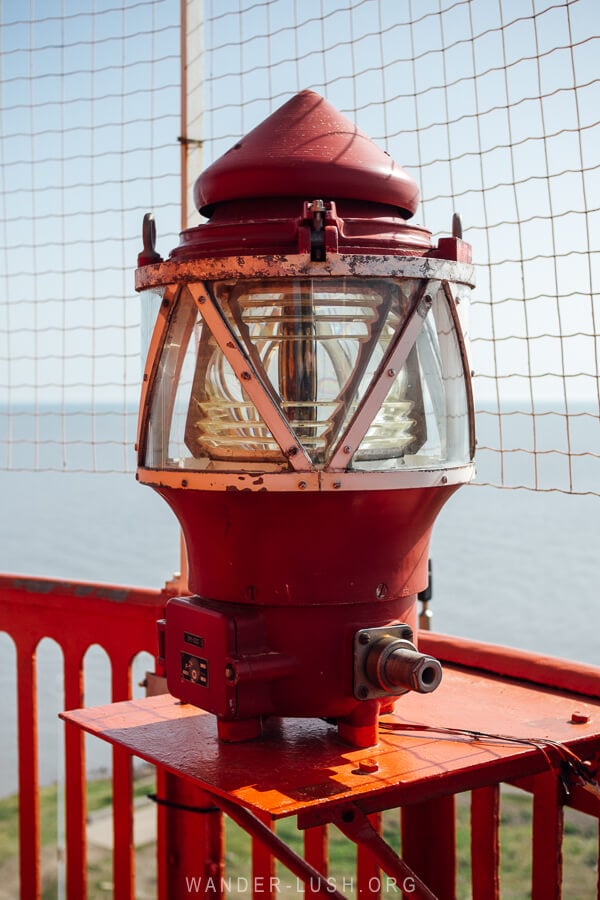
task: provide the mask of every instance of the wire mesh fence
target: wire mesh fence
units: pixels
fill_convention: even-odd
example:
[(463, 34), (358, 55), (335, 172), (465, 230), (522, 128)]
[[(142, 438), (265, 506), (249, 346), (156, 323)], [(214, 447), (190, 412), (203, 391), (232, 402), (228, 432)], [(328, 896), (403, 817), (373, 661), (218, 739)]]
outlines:
[(174, 242), (179, 222), (179, 153), (177, 144), (180, 88), (179, 32), (176, 4), (157, 0), (141, 0), (133, 3), (77, 4), (32, 4), (2, 3), (0, 38), (2, 45), (2, 105), (1, 171), (2, 317), (0, 330), (1, 468), (123, 471), (132, 464), (129, 449), (134, 437), (137, 385), (140, 379), (140, 326), (132, 274), (139, 246), (142, 215), (154, 207)]
[[(172, 0), (97, 3), (88, 11), (70, 13), (68, 5), (23, 6), (5, 2), (2, 15), (2, 298), (3, 320), (0, 326), (1, 466), (5, 468), (127, 471), (133, 468), (132, 446), (140, 370), (139, 312), (132, 285), (142, 213), (154, 210), (163, 254), (175, 246), (180, 214), (180, 144), (195, 149), (194, 165), (208, 164), (298, 90), (309, 87), (321, 93), (389, 152), (420, 184), (422, 199), (416, 218), (437, 236), (449, 232), (453, 212), (459, 212), (477, 264), (477, 289), (472, 307), (470, 334), (477, 413), (479, 481), (492, 485), (583, 493), (600, 493), (599, 313), (596, 304), (599, 254), (592, 238), (599, 224), (600, 140), (600, 85), (595, 0), (418, 0), (267, 0), (263, 2), (189, 1), (187, 42), (180, 44), (179, 5)], [(180, 118), (180, 85), (195, 95), (194, 114)]]

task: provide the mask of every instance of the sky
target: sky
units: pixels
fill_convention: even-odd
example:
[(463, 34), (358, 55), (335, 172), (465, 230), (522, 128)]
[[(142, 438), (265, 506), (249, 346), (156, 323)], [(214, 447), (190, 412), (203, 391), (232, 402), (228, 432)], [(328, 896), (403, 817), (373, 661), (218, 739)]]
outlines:
[[(204, 142), (193, 163), (207, 165), (300, 88), (317, 89), (394, 157), (420, 185), (422, 200), (414, 220), (438, 235), (449, 232), (452, 214), (458, 210), (477, 265), (477, 287), (471, 310), (470, 339), (477, 403), (494, 411), (494, 421), (481, 420), (485, 440), (499, 443), (499, 415), (551, 411), (569, 421), (560, 438), (567, 448), (576, 437), (575, 416), (585, 412), (585, 442), (589, 442), (599, 409), (598, 372), (598, 257), (592, 238), (599, 226), (600, 154), (598, 39), (592, 32), (597, 16), (595, 0), (418, 0), (264, 0), (204, 0), (202, 26), (192, 30), (189, 41), (190, 89), (199, 77), (187, 137)], [(0, 272), (0, 406), (33, 405), (39, 414), (29, 421), (3, 415), (8, 440), (0, 466), (11, 456), (10, 441), (32, 441), (60, 422), (38, 415), (53, 403), (62, 415), (74, 405), (121, 412), (129, 434), (140, 380), (139, 302), (132, 286), (144, 212), (155, 212), (159, 251), (165, 255), (176, 245), (179, 226), (179, 3), (174, 0), (49, 0), (43, 4), (5, 0), (1, 7)], [(516, 446), (537, 441), (536, 428), (523, 424)], [(33, 451), (28, 465), (39, 465), (39, 451)]]

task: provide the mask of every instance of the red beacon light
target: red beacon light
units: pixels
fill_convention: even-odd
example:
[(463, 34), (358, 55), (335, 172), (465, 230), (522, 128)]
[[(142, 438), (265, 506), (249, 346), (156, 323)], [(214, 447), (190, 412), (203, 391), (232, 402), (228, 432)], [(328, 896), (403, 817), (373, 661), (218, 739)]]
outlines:
[(336, 722), (340, 737), (356, 747), (376, 744), (378, 718), (405, 691), (431, 692), (442, 680), (439, 661), (418, 652), (416, 638), (417, 593), (426, 587), (430, 534), (436, 516), (450, 495), (473, 475), (474, 434), (470, 378), (460, 321), (473, 280), (469, 246), (455, 236), (432, 246), (430, 232), (406, 223), (417, 207), (418, 191), (411, 178), (322, 97), (304, 90), (279, 109), (206, 170), (195, 183), (195, 203), (209, 221), (182, 232), (180, 244), (163, 263), (154, 251), (153, 224), (147, 216), (135, 287), (161, 303), (145, 369), (139, 428), (139, 481), (151, 485), (170, 505), (181, 524), (187, 548), (190, 596), (170, 600), (158, 630), (171, 694), (217, 715), (219, 738), (230, 742), (258, 736), (267, 717), (323, 717)]

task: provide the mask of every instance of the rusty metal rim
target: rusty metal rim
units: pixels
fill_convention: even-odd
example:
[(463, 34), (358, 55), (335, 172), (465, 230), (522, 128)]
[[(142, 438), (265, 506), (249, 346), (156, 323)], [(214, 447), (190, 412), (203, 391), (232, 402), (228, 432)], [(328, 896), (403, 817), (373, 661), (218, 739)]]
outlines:
[(217, 491), (276, 491), (280, 492), (315, 491), (368, 491), (404, 489), (443, 486), (467, 483), (475, 477), (475, 465), (471, 464), (437, 469), (413, 469), (409, 471), (381, 472), (292, 472), (266, 473), (197, 471), (185, 469), (162, 469), (138, 468), (136, 477), (139, 482), (150, 485), (194, 490)]
[(432, 278), (474, 286), (474, 266), (465, 263), (429, 257), (416, 257), (370, 254), (331, 254), (322, 262), (311, 261), (306, 254), (281, 255), (215, 257), (190, 260), (173, 260), (144, 266), (136, 270), (135, 289), (139, 291), (167, 284), (186, 283), (194, 281), (251, 278), (302, 277), (333, 277)]

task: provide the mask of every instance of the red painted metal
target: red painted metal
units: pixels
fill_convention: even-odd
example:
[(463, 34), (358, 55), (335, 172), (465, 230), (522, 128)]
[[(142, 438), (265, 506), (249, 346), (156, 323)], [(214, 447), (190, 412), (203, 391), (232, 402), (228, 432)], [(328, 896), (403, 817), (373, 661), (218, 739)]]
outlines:
[(500, 855), (499, 827), (500, 823), (500, 794), (498, 785), (492, 785), (475, 789), (471, 795), (471, 866), (472, 900), (498, 900), (500, 893), (499, 871)]
[[(349, 838), (357, 843), (360, 849), (368, 851), (391, 880), (395, 887), (403, 890), (405, 894), (413, 895), (418, 900), (437, 900), (436, 896), (419, 876), (381, 837), (368, 817), (354, 805), (350, 805), (337, 812), (334, 819), (336, 826)], [(369, 887), (369, 881), (362, 883), (368, 893)], [(370, 878), (377, 878), (379, 887), (379, 875)]]
[[(492, 746), (428, 734), (384, 735), (378, 751), (349, 750), (324, 723), (314, 723), (312, 740), (294, 721), (273, 723), (272, 738), (239, 748), (216, 745), (214, 727), (206, 733), (198, 724), (210, 723), (210, 717), (188, 707), (177, 706), (167, 697), (157, 697), (158, 710), (148, 719), (148, 701), (134, 701), (117, 716), (122, 738), (127, 733), (140, 739), (149, 725), (175, 738), (166, 766), (176, 772), (192, 755), (197, 769), (181, 778), (159, 769), (158, 795), (174, 804), (211, 806), (215, 794), (198, 787), (197, 774), (209, 764), (214, 749), (228, 753), (229, 785), (246, 778), (246, 790), (231, 795), (232, 802), (255, 805), (260, 797), (264, 809), (287, 815), (302, 806), (301, 825), (332, 822), (334, 808), (343, 812), (349, 802), (365, 813), (435, 798), (472, 787), (472, 875), (474, 900), (498, 896), (498, 781), (505, 778), (534, 793), (534, 897), (559, 896), (561, 795), (541, 753), (531, 748)], [(164, 602), (164, 593), (6, 577), (0, 577), (0, 628), (12, 635), (17, 647), (20, 722), (21, 816), (35, 830), (37, 799), (26, 780), (35, 785), (35, 677), (32, 655), (40, 638), (49, 636), (61, 643), (65, 657), (65, 705), (78, 707), (83, 700), (81, 672), (84, 652), (91, 643), (102, 643), (115, 661), (116, 693), (129, 688), (127, 659), (154, 636), (154, 618)], [(422, 640), (427, 649), (465, 664), (472, 659), (476, 667), (469, 672), (449, 671), (443, 691), (457, 678), (452, 694), (457, 702), (432, 694), (425, 699), (433, 721), (473, 726), (508, 730), (557, 736), (594, 762), (600, 754), (598, 669), (553, 661), (475, 643), (427, 635)], [(159, 811), (159, 900), (179, 900), (186, 873), (214, 874), (218, 892), (224, 864), (220, 813), (201, 815), (162, 805)], [(82, 730), (69, 726), (66, 732), (67, 887), (69, 900), (85, 899), (84, 768)], [(24, 826), (22, 899), (38, 897), (39, 865), (35, 842)], [(327, 876), (327, 831), (323, 824), (305, 830), (305, 856), (315, 869)], [(567, 805), (600, 818), (599, 798), (573, 783)], [(367, 874), (377, 863), (359, 851), (359, 871), (353, 883), (369, 892)], [(522, 685), (492, 674), (489, 669), (514, 671), (515, 657), (530, 681)], [(127, 821), (116, 825), (116, 834), (129, 834), (131, 807), (128, 801), (116, 806), (115, 816)], [(170, 713), (196, 720), (184, 745)], [(402, 720), (425, 717), (422, 697), (414, 707), (402, 710)], [(129, 865), (124, 860), (120, 890), (129, 890)], [(584, 710), (589, 722), (571, 723), (572, 710)], [(87, 711), (91, 722), (100, 725), (99, 711)], [(283, 748), (297, 742), (296, 750), (287, 756)]]
[[(416, 593), (426, 586), (430, 534), (434, 518), (456, 487), (448, 485), (434, 489), (408, 489), (400, 491), (259, 493), (157, 489), (176, 513), (186, 536), (190, 590), (212, 601), (178, 600), (168, 604), (166, 666), (170, 691), (187, 702), (197, 704), (219, 716), (222, 739), (237, 740), (260, 733), (259, 717), (266, 715), (324, 716), (342, 718), (342, 732), (351, 743), (366, 747), (376, 742), (377, 704), (357, 700), (353, 688), (353, 636), (358, 629), (405, 622), (416, 631)], [(190, 680), (184, 669), (192, 657), (206, 667), (206, 677)], [(201, 636), (205, 649), (190, 646), (183, 637), (190, 633)], [(227, 663), (235, 668), (235, 677), (227, 683), (220, 674)], [(315, 540), (314, 522), (328, 541)], [(385, 599), (377, 597), (384, 585)], [(224, 723), (240, 719), (240, 725)]]
[[(83, 733), (74, 729), (66, 728), (64, 737), (65, 747), (65, 824), (66, 846), (66, 884), (69, 900), (78, 900), (87, 896), (87, 867), (85, 855), (86, 845), (81, 835), (85, 835), (86, 815), (85, 749)], [(64, 654), (64, 695), (65, 709), (78, 708), (84, 705), (83, 659), (80, 654)]]
[[(368, 897), (381, 898), (383, 894), (382, 886), (386, 881), (377, 858), (368, 842), (357, 842), (356, 869), (356, 892), (358, 897)], [(382, 819), (381, 813), (376, 813), (367, 818), (369, 828), (374, 830), (377, 835), (381, 837)]]
[(418, 188), (413, 179), (349, 120), (327, 101), (314, 92), (305, 90), (293, 97), (242, 139), (204, 172), (197, 180), (194, 191), (195, 205), (206, 215), (214, 206), (228, 200), (296, 196), (311, 200), (315, 198), (346, 198), (384, 204), (397, 207), (406, 219), (415, 212), (418, 204)]
[(35, 644), (29, 639), (17, 643), (17, 679), (19, 758), (19, 828), (21, 896), (25, 898), (30, 897), (38, 897), (40, 892), (40, 830), (38, 794), (37, 704), (36, 676), (35, 667)]
[[(64, 700), (66, 708), (79, 708), (83, 703), (83, 660), (86, 650), (93, 644), (101, 644), (112, 662), (113, 700), (131, 697), (130, 664), (139, 651), (155, 652), (155, 620), (164, 608), (168, 593), (101, 585), (4, 575), (0, 579), (0, 628), (13, 638), (17, 651), (17, 680), (19, 771), (20, 894), (24, 900), (40, 897), (40, 867), (37, 726), (35, 663), (36, 646), (44, 638), (52, 638), (62, 649), (64, 672)], [(66, 883), (69, 900), (83, 900), (87, 895), (85, 763), (83, 736), (79, 729), (67, 728), (65, 734), (65, 789)], [(114, 755), (113, 785), (115, 842), (114, 865), (115, 884), (123, 898), (133, 897), (132, 814), (130, 756), (118, 748)]]
[[(413, 896), (453, 898), (455, 877), (454, 792), (473, 789), (473, 896), (486, 899), (498, 896), (498, 782), (516, 777), (517, 771), (535, 795), (533, 898), (560, 897), (561, 798), (557, 770), (559, 760), (551, 747), (545, 753), (524, 744), (424, 734), (417, 729), (382, 736), (380, 746), (367, 752), (345, 749), (323, 723), (313, 723), (310, 733), (293, 721), (280, 721), (262, 741), (233, 749), (214, 740), (215, 723), (201, 711), (178, 707), (165, 697), (72, 714), (68, 716), (82, 727), (132, 749), (138, 730), (143, 734), (143, 748), (152, 759), (205, 786), (225, 810), (241, 804), (273, 818), (297, 813), (301, 827), (332, 821), (361, 846), (356, 884), (364, 896), (377, 896), (382, 880), (375, 880), (380, 869), (394, 879), (414, 878)], [(516, 737), (559, 740), (587, 758), (594, 759), (600, 748), (600, 734), (594, 720), (600, 713), (598, 696), (585, 698), (590, 721), (572, 724), (570, 714), (575, 697), (532, 684), (522, 684), (476, 670), (450, 668), (443, 688), (427, 698), (427, 709), (417, 696), (400, 702), (393, 720), (406, 725), (418, 709), (420, 723), (510, 734)], [(367, 814), (399, 805), (403, 807), (403, 859), (399, 858), (368, 823)], [(479, 668), (489, 649), (491, 664), (498, 668), (502, 650), (474, 644), (474, 662)], [(192, 733), (202, 750), (196, 762), (183, 752)], [(171, 738), (168, 753), (160, 752), (165, 726)], [(539, 666), (536, 675), (553, 684), (553, 673)], [(256, 774), (267, 771), (265, 783)], [(600, 816), (600, 805), (596, 802), (594, 815)], [(590, 678), (594, 671), (590, 666), (585, 673)], [(444, 643), (433, 636), (432, 644)], [(258, 833), (245, 821), (252, 834)]]
[[(439, 725), (541, 740), (549, 737), (573, 747), (581, 754), (594, 753), (599, 745), (600, 700), (590, 698), (586, 704), (592, 716), (589, 723), (575, 726), (569, 722), (573, 696), (469, 670), (448, 667), (441, 688), (426, 697), (411, 694), (399, 700), (390, 722), (408, 726), (408, 731), (381, 733), (379, 747), (366, 750), (350, 749), (338, 740), (331, 726), (319, 720), (274, 719), (268, 722), (263, 739), (237, 747), (217, 742), (215, 719), (197, 708), (180, 705), (168, 695), (65, 714), (75, 724), (203, 786), (208, 791), (269, 814), (274, 818), (298, 814), (303, 825), (309, 826), (330, 821), (330, 808), (351, 800), (367, 813), (437, 798), (443, 783), (443, 793), (450, 794), (548, 770), (548, 756), (528, 744), (485, 740), (410, 729), (410, 722), (431, 726)], [(359, 771), (360, 760), (376, 758), (379, 770), (369, 775)], [(549, 756), (558, 766), (558, 757), (550, 752)]]
[(329, 843), (327, 826), (317, 826), (304, 830), (304, 854), (305, 860), (317, 870), (327, 877), (329, 873), (329, 856), (328, 851)]
[[(598, 667), (584, 664), (575, 661), (546, 656), (516, 649), (497, 646), (453, 636), (437, 634), (432, 632), (421, 632), (419, 644), (422, 650), (452, 664), (462, 665), (467, 658), (471, 667), (482, 671), (504, 676), (526, 683), (545, 685), (563, 691), (594, 698), (600, 697), (600, 682), (598, 678)], [(586, 706), (575, 699), (572, 710), (582, 712)]]
[(407, 806), (402, 809), (402, 853), (405, 861), (428, 886), (439, 900), (455, 900), (456, 866), (455, 829), (455, 801), (453, 795), (445, 795)]
[[(385, 600), (390, 601), (414, 594), (426, 587), (429, 538), (435, 517), (458, 486), (445, 484), (434, 489), (420, 488), (392, 491), (252, 492), (157, 489), (176, 514), (186, 537), (190, 592), (230, 603), (304, 607), (304, 615), (315, 605), (378, 604), (376, 589), (382, 582), (386, 588)], [(316, 522), (322, 539), (315, 534)]]
[(158, 808), (159, 897), (169, 900), (180, 900), (190, 894), (190, 884), (194, 883), (199, 890), (193, 895), (220, 900), (224, 897), (225, 853), (223, 816), (214, 803), (212, 797), (196, 786), (162, 770), (157, 771), (157, 796), (163, 801)]
[[(180, 235), (180, 244), (169, 253), (170, 260), (183, 261), (207, 257), (216, 258), (235, 255), (242, 249), (245, 255), (291, 255), (310, 251), (310, 228), (307, 222), (304, 199), (285, 197), (278, 199), (268, 198), (259, 201), (231, 201), (219, 204), (207, 223), (184, 230)], [(427, 229), (407, 222), (394, 207), (380, 203), (370, 203), (353, 200), (339, 200), (331, 203), (325, 219), (326, 250), (355, 255), (370, 254), (404, 256), (441, 255), (432, 245), (431, 234)], [(447, 253), (456, 252), (450, 248)]]
[(561, 783), (551, 771), (537, 775), (534, 781), (533, 798), (532, 900), (560, 900), (562, 893), (562, 842), (564, 822), (563, 804), (564, 800), (564, 791)]
[[(214, 795), (215, 802), (241, 827), (259, 841), (293, 873), (300, 881), (309, 886), (311, 895), (325, 898), (329, 897), (338, 900), (344, 900), (343, 895), (331, 884), (324, 878), (323, 873), (317, 871), (293, 851), (263, 822), (259, 816), (225, 797)], [(262, 880), (256, 887), (256, 892), (260, 894), (264, 887)]]
[[(274, 900), (276, 893), (276, 861), (268, 846), (255, 835), (252, 836), (252, 895), (255, 900)], [(273, 820), (265, 813), (256, 814), (263, 825), (274, 833), (275, 829)]]

